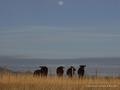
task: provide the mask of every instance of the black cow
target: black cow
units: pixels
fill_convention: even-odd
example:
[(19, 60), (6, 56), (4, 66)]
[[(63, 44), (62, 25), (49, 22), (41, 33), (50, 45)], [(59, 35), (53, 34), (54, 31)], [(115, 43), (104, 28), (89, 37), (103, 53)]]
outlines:
[(68, 77), (72, 78), (75, 73), (76, 69), (72, 66), (67, 70), (67, 73)]
[(61, 66), (56, 69), (56, 73), (58, 77), (63, 77), (64, 71), (63, 69), (65, 68), (62, 66)]
[(84, 76), (85, 70), (84, 70), (86, 66), (87, 65), (80, 65), (80, 69), (79, 67), (77, 74), (78, 72), (78, 76), (79, 78)]
[(48, 73), (48, 68), (45, 66), (40, 66), (40, 69), (39, 70), (35, 70), (34, 72), (34, 76), (43, 76), (47, 77)]
[(37, 70), (35, 70), (33, 75), (36, 76), (41, 76), (41, 69)]

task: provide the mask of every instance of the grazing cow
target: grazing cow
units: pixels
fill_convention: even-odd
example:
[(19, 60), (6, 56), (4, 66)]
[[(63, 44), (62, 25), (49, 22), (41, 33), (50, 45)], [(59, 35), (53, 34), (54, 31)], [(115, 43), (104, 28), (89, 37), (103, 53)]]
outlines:
[(42, 76), (46, 76), (47, 78), (48, 72), (48, 68), (45, 66), (40, 66), (41, 70), (41, 74)]
[(67, 70), (67, 73), (68, 77), (72, 78), (75, 73), (76, 69), (72, 66)]
[(65, 68), (62, 66), (61, 66), (57, 68), (56, 71), (58, 77), (63, 77), (64, 71), (63, 69)]
[(41, 69), (40, 70), (36, 70), (34, 73), (35, 76), (43, 76), (47, 77), (48, 73), (48, 68), (45, 66), (40, 66)]
[(79, 67), (77, 74), (78, 72), (78, 76), (79, 78), (84, 76), (85, 70), (84, 70), (86, 66), (87, 65), (80, 65), (80, 69)]

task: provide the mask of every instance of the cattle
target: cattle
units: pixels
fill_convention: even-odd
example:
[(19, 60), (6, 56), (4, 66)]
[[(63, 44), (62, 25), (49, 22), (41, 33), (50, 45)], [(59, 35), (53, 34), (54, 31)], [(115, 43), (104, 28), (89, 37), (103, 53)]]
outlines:
[(69, 68), (68, 69), (66, 73), (68, 77), (72, 78), (75, 73), (76, 69), (72, 66)]
[(78, 72), (78, 77), (80, 78), (84, 76), (85, 70), (86, 65), (80, 65), (80, 69), (79, 67), (77, 74)]
[(35, 70), (33, 75), (36, 76), (41, 76), (41, 70), (37, 69), (39, 70)]
[(48, 68), (45, 66), (40, 66), (40, 69), (34, 71), (34, 76), (39, 76), (44, 77), (42, 76), (47, 77), (48, 73)]
[(56, 73), (58, 77), (63, 77), (64, 71), (64, 67), (63, 66), (59, 66), (58, 68), (57, 66)]

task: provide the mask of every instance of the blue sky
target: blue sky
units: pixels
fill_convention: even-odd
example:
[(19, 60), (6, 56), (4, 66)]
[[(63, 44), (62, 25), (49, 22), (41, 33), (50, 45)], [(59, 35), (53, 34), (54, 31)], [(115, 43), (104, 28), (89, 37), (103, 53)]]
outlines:
[(62, 0), (64, 2), (63, 5), (59, 5), (58, 3), (60, 0), (0, 0), (0, 55), (9, 56), (22, 56), (26, 57), (47, 58), (70, 58), (93, 57), (119, 57), (120, 55), (120, 0)]

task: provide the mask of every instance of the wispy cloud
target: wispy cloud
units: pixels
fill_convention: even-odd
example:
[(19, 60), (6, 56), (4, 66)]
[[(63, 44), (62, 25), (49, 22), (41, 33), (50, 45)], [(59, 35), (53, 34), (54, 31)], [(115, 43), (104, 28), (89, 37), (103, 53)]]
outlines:
[(113, 33), (115, 32), (111, 33), (102, 31), (104, 32), (96, 32), (97, 28), (93, 27), (82, 27), (74, 28), (62, 27), (64, 28), (59, 27), (55, 27), (41, 26), (27, 26), (23, 27), (10, 28), (6, 29), (8, 28), (4, 29), (0, 29), (0, 34), (19, 34), (23, 33), (28, 34), (32, 33), (33, 34), (44, 34), (42, 35), (46, 34), (50, 35), (48, 34), (58, 34), (58, 36), (61, 35), (65, 36), (64, 35), (68, 36), (66, 35), (70, 36), (68, 35), (73, 36), (77, 36), (81, 37), (79, 36), (86, 37), (120, 37), (120, 33)]
[[(78, 29), (70, 28), (65, 28), (49, 27), (45, 27), (33, 26), (35, 27), (17, 28), (5, 30), (0, 30), (0, 54), (14, 55), (15, 54), (20, 55), (24, 55), (36, 57), (46, 57), (50, 58), (54, 57), (58, 58), (63, 57), (83, 57), (87, 56), (91, 57), (95, 55), (96, 56), (103, 56), (107, 55), (107, 56), (111, 55), (115, 56), (119, 54), (120, 52), (119, 46), (120, 44), (119, 42), (120, 38), (120, 34), (118, 33), (101, 32), (89, 31), (89, 29), (85, 28), (76, 28)], [(85, 30), (82, 30), (83, 29)]]

